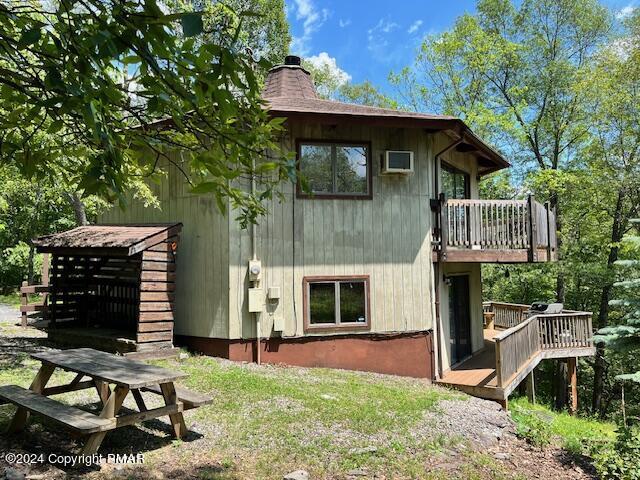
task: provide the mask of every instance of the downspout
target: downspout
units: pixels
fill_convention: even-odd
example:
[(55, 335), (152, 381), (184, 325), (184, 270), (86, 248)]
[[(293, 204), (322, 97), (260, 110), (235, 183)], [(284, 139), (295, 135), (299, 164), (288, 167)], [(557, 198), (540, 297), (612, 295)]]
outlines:
[[(255, 319), (256, 327), (256, 362), (259, 366), (261, 363), (261, 325), (260, 312), (254, 312), (253, 314)], [(258, 227), (256, 223), (252, 223), (252, 234), (251, 238), (252, 252), (252, 260), (257, 261), (257, 229)], [(252, 161), (251, 190), (251, 195), (255, 196), (256, 191), (255, 170), (256, 167), (255, 162), (255, 157)], [(259, 279), (253, 282), (252, 287), (259, 287)]]
[[(434, 293), (435, 313), (434, 332), (433, 349), (436, 362), (434, 375), (436, 380), (440, 378), (442, 370), (442, 361), (438, 347), (440, 339), (439, 335), (441, 330), (440, 299), (440, 256), (434, 264)], [(440, 224), (440, 208), (441, 208), (439, 191), (440, 157), (453, 148), (462, 143), (464, 137), (461, 137), (438, 152), (434, 157), (434, 191), (435, 201), (439, 203), (435, 212), (436, 221), (434, 222), (439, 232), (442, 227)]]

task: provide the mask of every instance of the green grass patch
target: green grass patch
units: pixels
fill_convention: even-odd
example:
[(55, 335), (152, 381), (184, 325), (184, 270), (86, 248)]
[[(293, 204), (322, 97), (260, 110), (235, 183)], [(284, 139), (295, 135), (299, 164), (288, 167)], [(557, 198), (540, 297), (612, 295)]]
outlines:
[[(21, 304), (21, 294), (17, 291), (6, 294), (0, 294), (0, 304), (6, 304), (16, 308), (19, 308)], [(28, 301), (31, 303), (41, 301), (42, 296), (41, 298), (40, 294), (28, 294)]]
[(587, 453), (593, 444), (613, 442), (616, 437), (616, 425), (612, 423), (593, 418), (574, 416), (564, 412), (555, 412), (546, 406), (538, 404), (534, 405), (528, 402), (526, 398), (517, 398), (510, 402), (510, 406), (512, 417), (517, 426), (517, 433), (535, 445), (541, 447), (552, 443), (562, 447), (576, 454)]
[(16, 291), (17, 292), (12, 292), (8, 294), (0, 294), (0, 304), (6, 304), (10, 305), (14, 307), (19, 307), (21, 303), (21, 298), (20, 294)]
[(428, 440), (410, 435), (412, 427), (420, 421), (426, 412), (436, 410), (438, 401), (449, 398), (463, 398), (460, 394), (430, 386), (421, 381), (326, 369), (303, 369), (268, 366), (258, 369), (254, 366), (223, 363), (208, 357), (192, 356), (180, 362), (165, 361), (156, 363), (169, 367), (175, 366), (189, 375), (186, 384), (191, 389), (213, 393), (214, 403), (194, 412), (197, 421), (222, 427), (228, 434), (219, 443), (226, 453), (252, 451), (253, 474), (257, 478), (276, 478), (289, 468), (302, 465), (320, 477), (334, 475), (365, 467), (370, 471), (410, 474), (429, 456), (440, 450), (446, 441), (436, 436)]

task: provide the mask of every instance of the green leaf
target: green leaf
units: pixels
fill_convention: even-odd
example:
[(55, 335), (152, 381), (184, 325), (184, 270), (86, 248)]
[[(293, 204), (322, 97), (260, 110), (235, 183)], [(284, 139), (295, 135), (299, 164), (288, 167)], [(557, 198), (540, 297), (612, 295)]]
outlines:
[(47, 132), (52, 134), (56, 133), (62, 129), (64, 125), (64, 124), (61, 120), (57, 120), (53, 122), (52, 122), (50, 126), (48, 127)]
[(217, 190), (218, 186), (219, 185), (215, 182), (207, 181), (208, 182), (203, 182), (197, 185), (191, 189), (191, 193), (196, 194), (208, 193)]
[(121, 62), (126, 65), (129, 64), (136, 64), (141, 62), (140, 56), (136, 55), (128, 55), (121, 59)]
[(187, 37), (195, 36), (203, 32), (204, 27), (201, 13), (193, 12), (182, 14), (181, 21), (184, 35)]
[(35, 43), (40, 39), (41, 35), (41, 29), (38, 27), (36, 27), (23, 32), (18, 42), (18, 48), (24, 48)]

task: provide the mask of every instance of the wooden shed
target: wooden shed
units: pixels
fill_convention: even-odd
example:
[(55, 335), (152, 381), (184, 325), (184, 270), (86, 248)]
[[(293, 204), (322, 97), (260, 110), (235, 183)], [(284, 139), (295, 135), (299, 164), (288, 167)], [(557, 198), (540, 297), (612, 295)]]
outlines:
[(106, 225), (84, 226), (64, 232), (37, 238), (33, 242), (38, 252), (51, 254), (48, 305), (48, 335), (53, 342), (75, 346), (86, 346), (119, 353), (151, 356), (161, 356), (175, 352), (173, 345), (175, 273), (177, 247), (182, 224)]

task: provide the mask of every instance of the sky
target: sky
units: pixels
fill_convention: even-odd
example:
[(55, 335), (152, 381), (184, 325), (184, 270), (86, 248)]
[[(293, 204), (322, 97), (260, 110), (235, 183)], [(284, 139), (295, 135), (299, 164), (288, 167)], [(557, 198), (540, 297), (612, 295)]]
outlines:
[[(390, 72), (411, 64), (425, 35), (446, 31), (452, 27), (456, 18), (466, 12), (474, 13), (476, 0), (286, 0), (287, 15), (292, 35), (291, 53), (300, 55), (315, 63), (328, 63), (346, 81), (360, 82), (370, 80), (383, 91), (391, 93), (387, 79)], [(640, 6), (640, 0), (601, 0), (620, 17)]]

